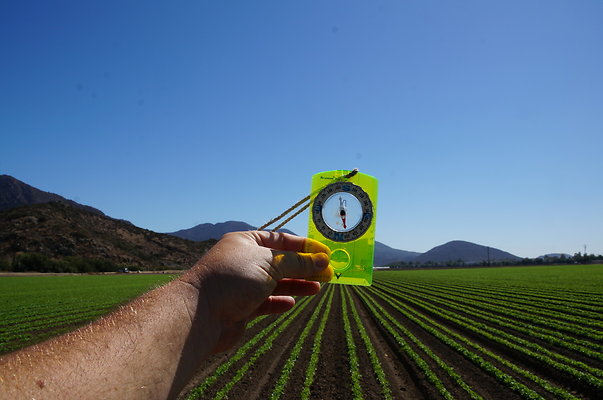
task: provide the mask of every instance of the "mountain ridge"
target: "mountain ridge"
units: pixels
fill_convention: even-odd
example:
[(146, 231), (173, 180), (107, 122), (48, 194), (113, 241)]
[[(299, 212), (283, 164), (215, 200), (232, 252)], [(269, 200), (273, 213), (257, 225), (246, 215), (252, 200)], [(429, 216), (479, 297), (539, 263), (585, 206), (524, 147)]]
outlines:
[[(200, 241), (212, 239), (219, 240), (224, 234), (237, 231), (242, 231), (257, 230), (257, 228), (243, 221), (225, 221), (227, 222), (214, 223), (202, 223), (187, 229), (183, 229), (173, 232), (167, 232), (167, 234), (194, 241)], [(287, 229), (279, 229), (279, 232), (284, 232), (296, 235), (295, 233)]]
[(475, 243), (459, 240), (454, 240), (435, 247), (417, 257), (413, 262), (422, 263), (438, 263), (455, 262), (457, 261), (468, 264), (487, 262), (518, 261), (522, 259), (510, 253), (488, 246), (480, 245)]
[(423, 253), (418, 252), (402, 250), (393, 248), (378, 241), (375, 241), (375, 248), (374, 265), (377, 267), (388, 265), (392, 263), (401, 262), (408, 262), (413, 260), (417, 257)]
[(0, 176), (0, 211), (7, 210), (15, 207), (53, 202), (63, 203), (74, 207), (79, 208), (98, 215), (106, 215), (101, 211), (93, 207), (81, 204), (54, 193), (44, 191), (34, 187), (9, 175), (4, 174)]

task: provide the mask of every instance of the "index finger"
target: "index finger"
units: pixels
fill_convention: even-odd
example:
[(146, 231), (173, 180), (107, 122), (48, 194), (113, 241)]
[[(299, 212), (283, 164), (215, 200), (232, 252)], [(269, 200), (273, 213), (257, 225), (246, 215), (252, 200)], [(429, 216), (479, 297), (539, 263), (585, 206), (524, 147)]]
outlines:
[(313, 239), (303, 237), (280, 232), (256, 231), (255, 230), (254, 235), (259, 245), (277, 250), (310, 253), (325, 253), (330, 256), (331, 252), (330, 249), (325, 245)]

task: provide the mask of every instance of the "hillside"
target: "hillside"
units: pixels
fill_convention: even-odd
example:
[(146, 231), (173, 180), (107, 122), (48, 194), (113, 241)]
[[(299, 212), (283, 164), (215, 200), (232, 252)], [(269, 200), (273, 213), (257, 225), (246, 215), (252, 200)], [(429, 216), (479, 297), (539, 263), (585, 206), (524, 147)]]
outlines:
[(406, 262), (415, 260), (422, 253), (396, 249), (386, 245), (380, 242), (376, 241), (375, 244), (375, 248), (374, 265), (377, 267), (391, 264), (397, 262)]
[(0, 211), (7, 210), (15, 207), (53, 202), (63, 203), (98, 215), (106, 215), (101, 211), (92, 207), (84, 205), (68, 199), (56, 194), (40, 190), (21, 181), (9, 175), (0, 175)]
[(0, 258), (6, 266), (17, 254), (34, 253), (53, 259), (79, 258), (100, 260), (120, 265), (134, 266), (144, 269), (181, 269), (191, 267), (203, 253), (212, 245), (215, 241), (194, 242), (136, 227), (130, 223), (89, 212), (61, 203), (46, 203), (14, 208), (0, 212)]
[(441, 263), (461, 261), (466, 264), (479, 263), (486, 261), (494, 262), (505, 261), (516, 261), (521, 260), (521, 258), (509, 253), (498, 249), (464, 241), (456, 240), (433, 248), (425, 253), (418, 256), (413, 261), (419, 263), (425, 263), (430, 262), (437, 263)]

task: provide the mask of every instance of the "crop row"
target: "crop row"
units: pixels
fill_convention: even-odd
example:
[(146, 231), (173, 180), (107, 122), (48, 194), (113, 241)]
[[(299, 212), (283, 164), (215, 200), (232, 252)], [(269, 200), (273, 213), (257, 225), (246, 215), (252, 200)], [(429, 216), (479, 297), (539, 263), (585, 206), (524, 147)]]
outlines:
[[(415, 351), (408, 341), (404, 339), (404, 335), (409, 339), (431, 358), (463, 388), (471, 390), (467, 384), (462, 379), (449, 365), (443, 362), (440, 358), (404, 327), (373, 299), (362, 291), (357, 291), (366, 306), (370, 311), (372, 315), (385, 329), (393, 338), (399, 347), (425, 376), (428, 381), (435, 387), (442, 397), (446, 399), (454, 399), (454, 397), (445, 386), (441, 380), (419, 353)], [(472, 398), (481, 398), (481, 397), (472, 396)]]
[[(431, 296), (440, 297), (444, 299), (453, 299), (457, 302), (463, 302), (470, 304), (479, 305), (479, 307), (499, 312), (524, 321), (536, 322), (542, 325), (555, 329), (578, 335), (598, 341), (603, 339), (603, 334), (597, 328), (584, 326), (593, 322), (587, 319), (576, 318), (566, 315), (561, 315), (552, 309), (546, 311), (536, 310), (532, 307), (513, 304), (505, 301), (499, 301), (485, 296), (481, 296), (455, 291), (448, 291), (436, 288), (431, 289), (427, 286), (402, 283), (393, 283), (401, 288), (416, 293), (428, 294)], [(560, 319), (554, 316), (562, 317)]]
[(102, 302), (76, 302), (68, 304), (53, 305), (49, 305), (43, 310), (38, 309), (34, 310), (28, 309), (24, 312), (21, 310), (13, 312), (9, 315), (0, 316), (0, 329), (8, 330), (13, 327), (26, 326), (34, 323), (40, 320), (45, 320), (51, 318), (56, 318), (65, 315), (70, 315), (76, 313), (82, 313), (90, 311), (103, 309), (108, 310), (115, 307), (116, 302), (111, 300)]
[(310, 360), (306, 369), (303, 387), (301, 393), (301, 399), (306, 400), (310, 397), (311, 386), (316, 376), (318, 362), (325, 329), (330, 313), (334, 289), (330, 286), (329, 301), (321, 319), (320, 324), (314, 338), (311, 350), (311, 355)]
[[(438, 304), (461, 313), (472, 316), (496, 325), (500, 327), (510, 329), (546, 342), (578, 352), (593, 358), (603, 360), (602, 345), (596, 342), (576, 338), (558, 331), (537, 326), (530, 323), (522, 322), (520, 319), (502, 315), (491, 312), (485, 307), (483, 302), (471, 301), (456, 299), (453, 301), (451, 297), (433, 296), (426, 293), (409, 290), (405, 290), (404, 293), (425, 300), (434, 305)], [(395, 285), (386, 282), (384, 286), (398, 292)], [(501, 314), (508, 314), (515, 315), (512, 313), (506, 313), (503, 308)]]
[[(468, 338), (453, 331), (440, 324), (423, 314), (404, 305), (387, 294), (373, 292), (379, 298), (383, 300), (402, 315), (415, 323), (448, 347), (456, 351), (481, 369), (487, 374), (492, 376), (502, 384), (526, 399), (542, 399), (542, 396), (499, 368), (486, 358), (490, 358), (496, 361), (503, 361), (501, 357), (486, 349)], [(529, 379), (538, 384), (548, 391), (556, 395), (560, 398), (569, 399), (576, 398), (569, 393), (555, 386), (509, 361), (505, 361), (503, 365), (523, 377)], [(387, 314), (391, 320), (396, 320), (391, 314)]]
[(603, 306), (600, 303), (601, 294), (575, 291), (562, 290), (557, 286), (553, 286), (549, 289), (522, 287), (499, 285), (478, 285), (465, 282), (463, 283), (451, 284), (443, 283), (431, 284), (434, 286), (439, 286), (449, 289), (456, 289), (485, 294), (496, 294), (504, 297), (508, 299), (516, 299), (520, 300), (529, 299), (532, 303), (537, 302), (541, 302), (546, 305), (556, 305), (562, 308), (567, 305), (569, 310), (582, 308), (597, 311), (603, 310)]
[[(306, 341), (317, 319), (321, 312), (323, 305), (328, 296), (323, 296), (318, 305), (313, 312), (309, 321), (299, 337), (286, 362), (271, 394), (270, 399), (275, 400), (280, 399), (285, 392), (286, 388), (296, 363), (304, 346), (306, 345)], [(326, 318), (328, 318), (329, 313), (328, 311), (323, 314), (320, 325), (323, 326), (326, 324)], [(333, 291), (330, 291), (328, 298), (327, 307), (329, 311), (332, 303), (332, 299)]]
[[(375, 348), (364, 326), (364, 324), (361, 320), (357, 309), (351, 297), (349, 288), (345, 288), (344, 294), (343, 304), (350, 303), (350, 308), (353, 319), (355, 323), (355, 328), (358, 331), (364, 345), (364, 350), (368, 354), (372, 368), (373, 373), (380, 385), (382, 397), (387, 400), (393, 399), (389, 382), (383, 369)], [(344, 316), (347, 314), (344, 310)]]
[[(435, 284), (432, 290), (426, 282), (397, 281), (388, 275), (387, 279), (376, 280), (373, 287), (356, 291), (375, 317), (394, 338), (394, 334), (383, 320), (389, 320), (390, 324), (396, 326), (398, 332), (410, 337), (402, 323), (408, 320), (459, 353), (510, 389), (515, 391), (524, 398), (540, 398), (542, 390), (564, 399), (575, 398), (570, 392), (549, 381), (560, 376), (563, 382), (591, 395), (598, 396), (603, 392), (603, 370), (599, 368), (602, 356), (600, 343), (577, 338), (513, 318), (520, 312), (509, 302), (501, 300), (496, 304), (499, 295), (489, 296), (485, 291), (480, 295), (474, 295), (472, 290), (463, 291), (458, 287), (449, 289), (443, 284)], [(522, 384), (522, 379), (527, 379), (538, 386), (530, 387)], [(541, 365), (538, 375), (530, 370), (534, 365)], [(433, 358), (428, 352), (423, 350), (425, 356)], [(565, 348), (561, 354), (556, 348)], [(593, 329), (594, 336), (600, 334)], [(421, 348), (420, 344), (416, 343), (416, 348)], [(514, 376), (520, 376), (521, 380), (517, 380)]]
[(589, 311), (582, 309), (583, 305), (577, 305), (567, 301), (553, 301), (535, 300), (523, 295), (506, 295), (490, 289), (471, 289), (467, 287), (459, 287), (457, 288), (440, 285), (419, 284), (413, 283), (414, 288), (418, 289), (420, 287), (430, 291), (444, 291), (447, 293), (453, 293), (457, 296), (485, 299), (501, 304), (509, 305), (517, 308), (529, 310), (531, 312), (544, 313), (547, 315), (559, 316), (563, 319), (582, 322), (584, 321), (588, 324), (592, 324), (596, 327), (602, 327), (603, 325), (600, 321), (602, 308), (598, 306), (591, 306)]
[[(450, 290), (459, 290), (465, 292), (488, 294), (497, 294), (502, 296), (506, 299), (529, 299), (537, 301), (542, 301), (548, 305), (555, 304), (561, 307), (565, 307), (570, 310), (581, 308), (598, 312), (603, 311), (603, 307), (600, 303), (600, 296), (593, 294), (570, 292), (564, 292), (557, 289), (553, 290), (549, 290), (529, 288), (520, 288), (512, 286), (491, 286), (471, 284), (466, 283), (462, 284), (423, 282), (423, 286), (426, 284), (433, 288), (442, 288)], [(412, 282), (419, 287), (419, 282)]]

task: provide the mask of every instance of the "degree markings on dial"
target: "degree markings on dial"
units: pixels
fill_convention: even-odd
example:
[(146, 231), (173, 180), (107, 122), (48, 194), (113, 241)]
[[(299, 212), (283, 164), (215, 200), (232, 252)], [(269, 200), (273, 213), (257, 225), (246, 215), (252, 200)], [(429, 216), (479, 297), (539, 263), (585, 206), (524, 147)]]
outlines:
[[(322, 235), (334, 241), (345, 242), (355, 240), (364, 234), (369, 227), (373, 216), (372, 209), (372, 204), (368, 195), (361, 187), (351, 183), (339, 183), (331, 184), (321, 190), (314, 200), (315, 204), (312, 208), (312, 218), (316, 227)], [(334, 212), (333, 216), (329, 213)], [(344, 229), (340, 229), (341, 225)]]

